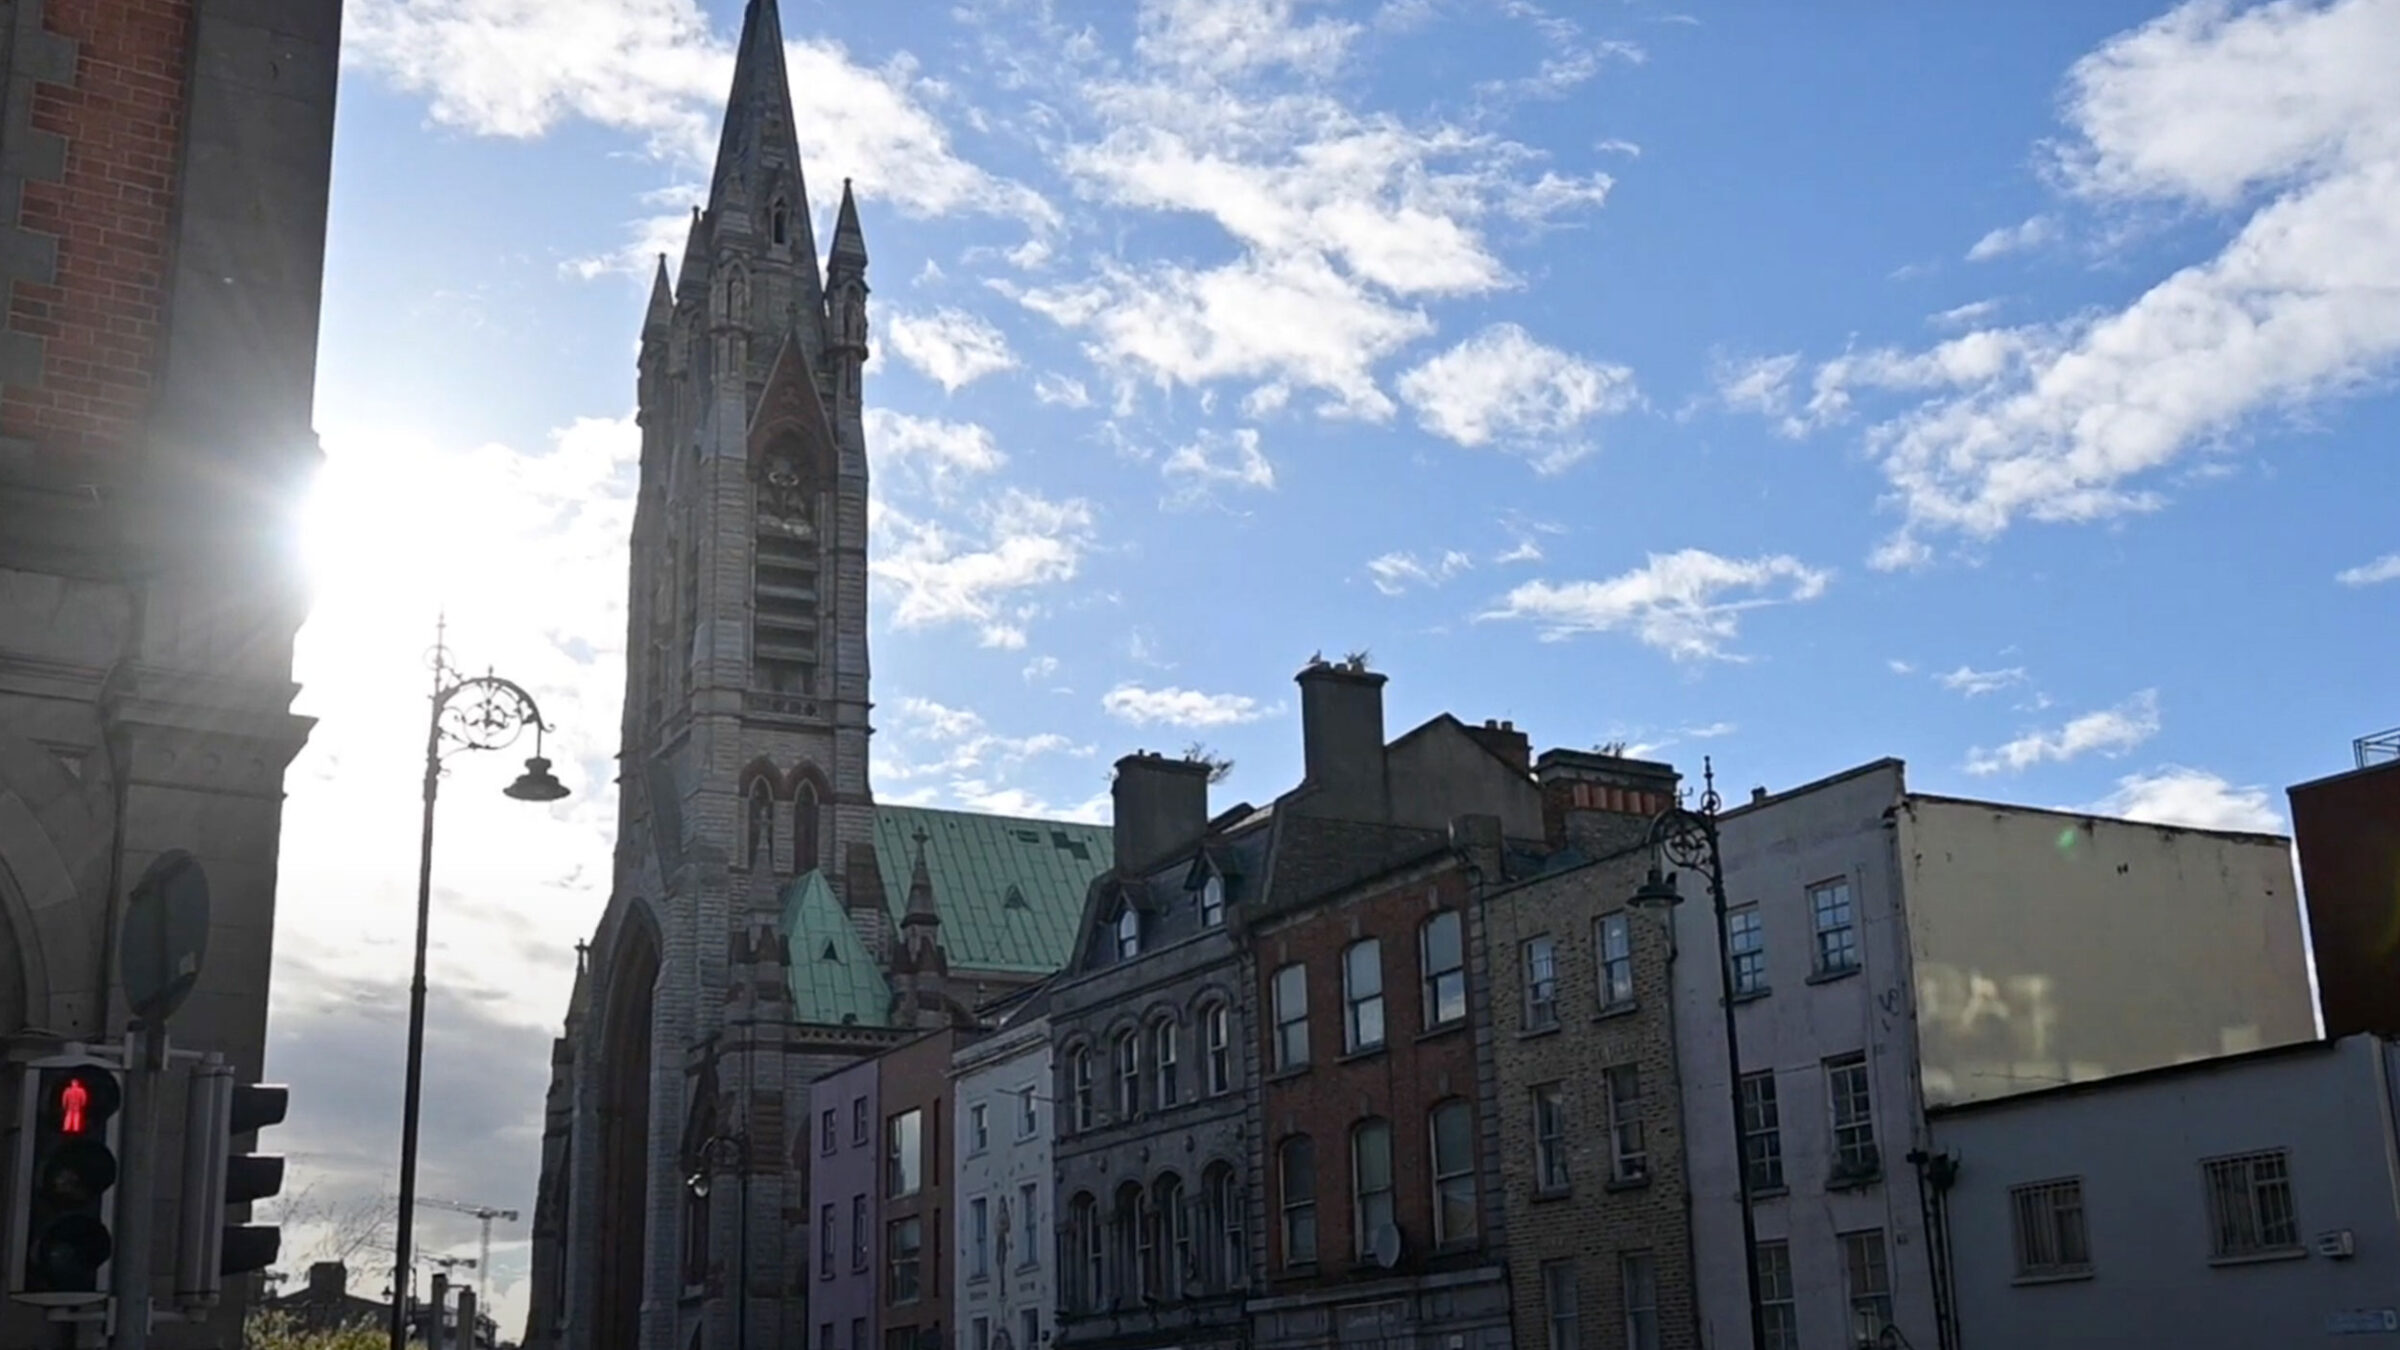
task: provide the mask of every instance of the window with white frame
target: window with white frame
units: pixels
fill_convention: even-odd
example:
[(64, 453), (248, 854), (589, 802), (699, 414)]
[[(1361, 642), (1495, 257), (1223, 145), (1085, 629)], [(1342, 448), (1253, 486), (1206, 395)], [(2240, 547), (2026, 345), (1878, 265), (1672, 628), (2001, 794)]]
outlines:
[(1345, 1051), (1353, 1053), (1380, 1047), (1384, 1044), (1384, 1027), (1380, 941), (1369, 938), (1351, 944), (1343, 953), (1343, 970), (1345, 1013)]
[(1138, 1053), (1138, 1039), (1134, 1031), (1129, 1029), (1119, 1033), (1114, 1044), (1118, 1120), (1131, 1120), (1140, 1111), (1140, 1079)]
[(831, 1107), (821, 1111), (820, 1152), (829, 1155), (836, 1151), (837, 1144), (836, 1113)]
[(1815, 968), (1818, 974), (1835, 974), (1856, 969), (1860, 963), (1850, 884), (1846, 879), (1836, 879), (1810, 886), (1808, 896), (1815, 938)]
[(1104, 1228), (1095, 1199), (1088, 1193), (1078, 1193), (1069, 1203), (1070, 1250), (1065, 1278), (1069, 1286), (1067, 1305), (1086, 1312), (1097, 1311), (1102, 1305), (1105, 1295), (1105, 1243)]
[(922, 1116), (918, 1109), (911, 1110), (893, 1115), (887, 1123), (886, 1196), (893, 1198), (903, 1198), (916, 1194), (921, 1185), (923, 1164), (921, 1126)]
[(1162, 1299), (1181, 1298), (1190, 1270), (1190, 1234), (1188, 1208), (1179, 1178), (1171, 1174), (1160, 1179), (1153, 1191), (1153, 1221), (1159, 1230), (1157, 1293)]
[(2202, 1164), (2211, 1224), (2211, 1257), (2220, 1261), (2301, 1250), (2290, 1177), (2288, 1149), (2276, 1149), (2209, 1159)]
[(981, 1154), (988, 1146), (988, 1114), (986, 1104), (978, 1102), (969, 1106), (969, 1154)]
[(1781, 1147), (1779, 1105), (1774, 1074), (1771, 1070), (1743, 1075), (1740, 1081), (1742, 1144), (1746, 1184), (1753, 1194), (1781, 1190), (1785, 1185)]
[(1757, 1244), (1755, 1266), (1765, 1350), (1800, 1350), (1796, 1301), (1788, 1243), (1780, 1240)]
[(852, 1144), (861, 1145), (868, 1143), (869, 1127), (869, 1115), (866, 1099), (862, 1096), (853, 1098), (852, 1107)]
[(969, 1278), (983, 1278), (989, 1275), (991, 1230), (990, 1206), (988, 1197), (977, 1196), (969, 1201)]
[(1630, 917), (1622, 912), (1603, 916), (1595, 922), (1594, 943), (1596, 953), (1599, 1002), (1603, 1011), (1634, 1007), (1635, 1001)]
[(1239, 1287), (1246, 1272), (1247, 1249), (1244, 1237), (1243, 1207), (1234, 1171), (1220, 1162), (1204, 1178), (1208, 1231), (1217, 1235), (1217, 1251), (1210, 1277), (1211, 1286), (1221, 1291)]
[(2091, 1268), (2080, 1179), (2066, 1178), (2014, 1186), (2009, 1190), (2017, 1277), (2031, 1279), (2089, 1274)]
[(1883, 1330), (1891, 1324), (1892, 1308), (1891, 1279), (1884, 1232), (1877, 1228), (1840, 1235), (1854, 1344), (1862, 1350), (1883, 1346)]
[(1078, 1046), (1070, 1055), (1070, 1090), (1075, 1128), (1079, 1131), (1092, 1129), (1094, 1122), (1094, 1071), (1090, 1046)]
[(1577, 1295), (1575, 1265), (1571, 1259), (1542, 1262), (1541, 1273), (1547, 1350), (1580, 1350), (1577, 1323)]
[(1564, 1083), (1535, 1085), (1531, 1092), (1535, 1147), (1537, 1192), (1548, 1194), (1564, 1192), (1570, 1185), (1567, 1158)]
[(1021, 1217), (1021, 1227), (1025, 1236), (1021, 1241), (1021, 1253), (1018, 1265), (1021, 1270), (1040, 1266), (1041, 1243), (1035, 1238), (1039, 1231), (1039, 1185), (1035, 1183), (1020, 1184), (1018, 1211)]
[(1037, 1085), (1028, 1084), (1018, 1090), (1018, 1115), (1017, 1138), (1022, 1139), (1031, 1138), (1039, 1132), (1038, 1095)]
[(1272, 999), (1275, 1022), (1275, 1038), (1278, 1069), (1289, 1069), (1310, 1063), (1306, 971), (1303, 965), (1295, 963), (1278, 969), (1273, 976)]
[(1155, 1106), (1162, 1110), (1175, 1106), (1180, 1100), (1179, 1056), (1179, 1026), (1171, 1019), (1162, 1019), (1152, 1027), (1152, 1058), (1156, 1092)]
[(1525, 982), (1524, 1029), (1529, 1031), (1551, 1028), (1557, 1025), (1557, 973), (1555, 940), (1547, 934), (1530, 939), (1524, 944), (1522, 956)]
[(1129, 960), (1140, 953), (1140, 914), (1129, 902), (1121, 906), (1114, 923), (1114, 935), (1117, 960)]
[(1200, 924), (1204, 929), (1223, 925), (1225, 913), (1225, 894), (1224, 883), (1220, 877), (1212, 873), (1203, 881), (1198, 900), (1198, 913)]
[(1466, 988), (1461, 917), (1457, 910), (1440, 910), (1428, 918), (1419, 930), (1420, 964), (1423, 988), (1421, 1013), (1423, 1028), (1428, 1030), (1464, 1019), (1466, 1012)]
[(1227, 1004), (1220, 1002), (1209, 1006), (1202, 1015), (1205, 1039), (1206, 1075), (1206, 1090), (1211, 1097), (1230, 1091), (1231, 1081), (1230, 1056), (1230, 1010)]
[(917, 1301), (921, 1295), (921, 1252), (923, 1233), (920, 1218), (913, 1216), (891, 1222), (887, 1236), (887, 1285), (890, 1303), (903, 1304)]
[(1355, 1254), (1363, 1259), (1370, 1255), (1377, 1232), (1394, 1226), (1395, 1219), (1391, 1129), (1388, 1121), (1370, 1120), (1359, 1123), (1352, 1131), (1352, 1152)]
[(1464, 1099), (1451, 1099), (1434, 1107), (1430, 1121), (1435, 1237), (1437, 1245), (1458, 1243), (1474, 1239), (1478, 1230), (1476, 1178), (1474, 1172), (1474, 1135), (1472, 1109)]
[(1313, 1144), (1307, 1136), (1294, 1136), (1283, 1141), (1278, 1150), (1279, 1198), (1282, 1218), (1283, 1260), (1286, 1268), (1312, 1264), (1316, 1258), (1316, 1210)]
[(1612, 1158), (1612, 1179), (1621, 1182), (1637, 1181), (1648, 1176), (1647, 1157), (1641, 1110), (1640, 1086), (1637, 1066), (1627, 1064), (1608, 1068), (1605, 1075)]
[(1625, 1253), (1620, 1260), (1621, 1294), (1626, 1325), (1625, 1343), (1629, 1350), (1660, 1350), (1660, 1332), (1657, 1303), (1655, 1258), (1648, 1252)]
[(1762, 993), (1766, 988), (1763, 942), (1763, 923), (1757, 906), (1753, 903), (1731, 911), (1727, 917), (1727, 941), (1734, 993), (1737, 997)]
[(1846, 1178), (1861, 1178), (1875, 1175), (1881, 1166), (1873, 1126), (1868, 1068), (1863, 1054), (1854, 1054), (1825, 1061), (1831, 1117), (1835, 1171)]

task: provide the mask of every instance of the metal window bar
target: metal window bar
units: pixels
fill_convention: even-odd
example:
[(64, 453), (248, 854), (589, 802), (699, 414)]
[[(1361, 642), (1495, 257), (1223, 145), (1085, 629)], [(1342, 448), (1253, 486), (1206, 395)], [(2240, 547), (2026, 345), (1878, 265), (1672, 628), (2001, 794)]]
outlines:
[(2090, 1268), (2080, 1181), (2071, 1179), (2022, 1185), (2011, 1189), (2017, 1253), (2017, 1272), (2022, 1278), (2082, 1273)]

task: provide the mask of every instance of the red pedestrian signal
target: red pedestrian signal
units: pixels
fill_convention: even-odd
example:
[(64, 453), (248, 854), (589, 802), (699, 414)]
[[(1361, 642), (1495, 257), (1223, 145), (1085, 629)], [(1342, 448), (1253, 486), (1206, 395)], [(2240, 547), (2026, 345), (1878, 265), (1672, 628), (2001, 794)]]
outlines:
[(69, 1135), (82, 1135), (87, 1129), (87, 1112), (91, 1094), (80, 1077), (70, 1077), (66, 1081), (58, 1100), (59, 1132)]
[(7, 1293), (25, 1302), (70, 1307), (106, 1299), (106, 1272), (114, 1250), (115, 1189), (118, 1181), (116, 1118), (123, 1101), (118, 1069), (89, 1055), (74, 1053), (26, 1065), (27, 1098), (23, 1102), (12, 1169), (18, 1185), (5, 1220)]

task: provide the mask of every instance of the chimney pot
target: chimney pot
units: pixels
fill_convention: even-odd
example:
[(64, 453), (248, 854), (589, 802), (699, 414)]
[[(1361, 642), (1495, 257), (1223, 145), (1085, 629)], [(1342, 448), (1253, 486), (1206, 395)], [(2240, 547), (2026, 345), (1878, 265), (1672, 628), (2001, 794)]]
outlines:
[(1751, 802), (1756, 803), (1764, 801), (1769, 794), (1767, 789), (1763, 786), (1754, 786), (1751, 793)]

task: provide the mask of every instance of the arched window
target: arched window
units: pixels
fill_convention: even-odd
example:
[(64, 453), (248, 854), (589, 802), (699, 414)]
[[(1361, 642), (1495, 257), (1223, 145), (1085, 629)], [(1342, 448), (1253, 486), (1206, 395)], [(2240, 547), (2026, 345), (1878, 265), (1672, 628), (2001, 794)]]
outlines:
[(774, 809), (772, 789), (763, 778), (754, 781), (749, 791), (749, 812), (745, 849), (746, 865), (753, 869), (772, 868), (774, 864), (773, 813)]
[(1114, 1235), (1114, 1278), (1112, 1282), (1113, 1301), (1119, 1306), (1129, 1306), (1138, 1299), (1142, 1290), (1141, 1262), (1148, 1246), (1142, 1234), (1144, 1212), (1139, 1184), (1128, 1181), (1118, 1188), (1111, 1222)]
[(779, 199), (774, 202), (771, 213), (771, 237), (773, 245), (782, 246), (788, 243), (788, 214), (785, 202)]
[(1155, 1077), (1155, 1106), (1162, 1110), (1175, 1106), (1180, 1100), (1179, 1064), (1178, 1059), (1179, 1027), (1172, 1018), (1163, 1018), (1152, 1027), (1151, 1040), (1152, 1060)]
[(1363, 1259), (1370, 1255), (1377, 1232), (1395, 1225), (1391, 1132), (1389, 1122), (1374, 1118), (1357, 1124), (1352, 1130), (1352, 1156), (1354, 1215), (1354, 1254)]
[(1232, 1084), (1230, 1009), (1225, 1002), (1215, 1002), (1206, 1007), (1201, 1015), (1205, 1044), (1204, 1091), (1211, 1096), (1220, 1095), (1230, 1090)]
[(1079, 1045), (1071, 1053), (1069, 1061), (1070, 1095), (1073, 1107), (1074, 1128), (1079, 1132), (1091, 1129), (1094, 1123), (1094, 1074), (1091, 1049), (1089, 1045)]
[(1068, 1306), (1082, 1312), (1096, 1312), (1103, 1306), (1105, 1295), (1105, 1242), (1103, 1225), (1096, 1200), (1088, 1193), (1077, 1193), (1070, 1203), (1068, 1231), (1069, 1246), (1063, 1266)]
[(1203, 1240), (1213, 1235), (1206, 1277), (1210, 1287), (1223, 1292), (1240, 1287), (1246, 1274), (1247, 1252), (1243, 1229), (1244, 1214), (1234, 1170), (1224, 1163), (1214, 1164), (1203, 1176)]
[(1385, 1041), (1380, 941), (1369, 938), (1352, 944), (1343, 953), (1343, 968), (1345, 1019), (1345, 1051), (1355, 1053), (1381, 1047)]
[(1116, 1105), (1119, 1120), (1130, 1120), (1138, 1114), (1140, 1107), (1140, 1081), (1137, 1038), (1134, 1030), (1128, 1029), (1119, 1034), (1114, 1043), (1114, 1064), (1117, 1094)]
[(1221, 877), (1212, 872), (1203, 883), (1198, 900), (1198, 913), (1202, 928), (1211, 928), (1223, 925), (1225, 911), (1225, 888)]
[(1282, 1229), (1283, 1263), (1287, 1269), (1314, 1264), (1317, 1252), (1317, 1230), (1313, 1144), (1308, 1136), (1293, 1136), (1283, 1141), (1278, 1150), (1278, 1179)]
[(1435, 1105), (1430, 1116), (1431, 1167), (1434, 1197), (1435, 1242), (1444, 1245), (1465, 1242), (1476, 1237), (1478, 1226), (1472, 1111), (1465, 1099), (1454, 1099)]
[(1131, 959), (1140, 952), (1140, 914), (1129, 902), (1123, 904), (1115, 920), (1114, 930), (1116, 956), (1119, 961)]
[(822, 867), (820, 836), (821, 804), (814, 783), (803, 779), (796, 792), (793, 812), (794, 828), (794, 875), (803, 876)]
[(1159, 1180), (1153, 1191), (1154, 1221), (1158, 1231), (1158, 1245), (1156, 1294), (1162, 1299), (1175, 1300), (1185, 1297), (1187, 1283), (1192, 1279), (1192, 1231), (1189, 1201), (1177, 1176), (1169, 1174)]
[(1420, 965), (1422, 978), (1421, 1021), (1426, 1030), (1465, 1018), (1467, 1001), (1460, 916), (1457, 910), (1443, 910), (1429, 917), (1419, 930)]

